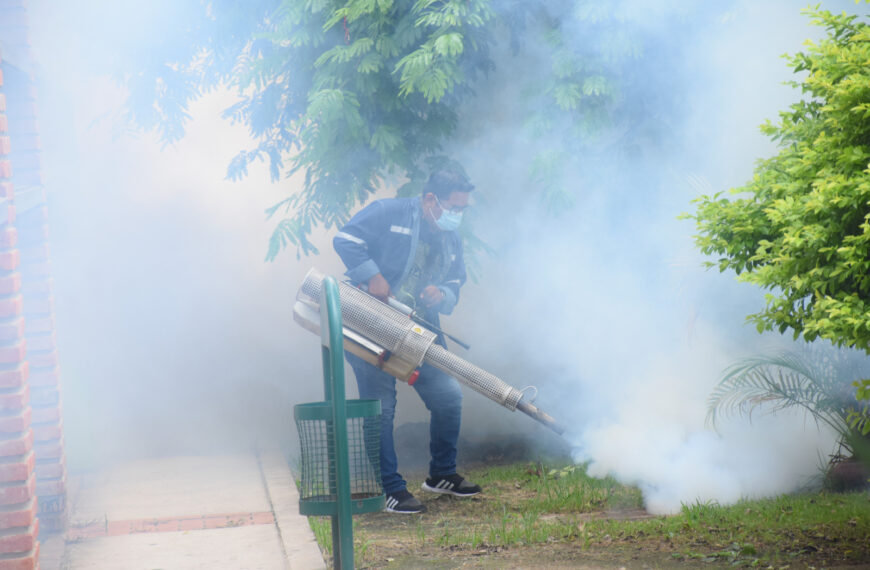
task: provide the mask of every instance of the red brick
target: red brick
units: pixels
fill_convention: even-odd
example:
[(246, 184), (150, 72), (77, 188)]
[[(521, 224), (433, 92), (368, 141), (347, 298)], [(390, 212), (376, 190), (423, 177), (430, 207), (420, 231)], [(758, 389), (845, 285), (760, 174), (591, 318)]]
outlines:
[(36, 478), (32, 474), (26, 482), (19, 484), (0, 487), (0, 505), (4, 506), (22, 504), (27, 502), (35, 496)]
[(228, 526), (228, 518), (224, 515), (208, 515), (203, 517), (203, 529), (210, 529), (223, 528)]
[(14, 196), (14, 185), (10, 182), (0, 182), (0, 197), (11, 198)]
[[(7, 271), (11, 271), (17, 268), (20, 260), (19, 252), (15, 249), (11, 250), (0, 252), (0, 269)], [(9, 224), (14, 223), (14, 214), (13, 214)], [(13, 213), (14, 209), (10, 205), (9, 210)]]
[(50, 480), (45, 480), (41, 481), (37, 479), (36, 492), (37, 497), (46, 497), (63, 495), (66, 491), (66, 482), (65, 477), (60, 479)]
[[(0, 133), (4, 133), (8, 132), (8, 120), (5, 114), (0, 116)], [(2, 70), (0, 70), (0, 85), (2, 85)]]
[(53, 332), (55, 329), (55, 325), (53, 316), (47, 316), (49, 317), (27, 319), (25, 325), (25, 333), (27, 334), (45, 332)]
[(252, 524), (273, 524), (275, 521), (273, 513), (269, 512), (258, 512), (256, 513), (252, 513)]
[(25, 553), (29, 552), (35, 549), (38, 543), (37, 540), (39, 524), (38, 518), (30, 526), (18, 533), (5, 536), (0, 536), (0, 554)]
[(0, 323), (0, 342), (19, 340), (25, 336), (25, 322), (23, 318), (20, 318), (12, 321)]
[(29, 364), (23, 361), (20, 365), (13, 369), (9, 370), (0, 370), (0, 388), (19, 388), (25, 384), (29, 376)]
[(33, 351), (49, 351), (56, 350), (56, 339), (55, 334), (51, 333), (49, 334), (42, 333), (31, 335), (26, 338), (28, 346), (28, 350)]
[[(33, 449), (33, 441), (34, 437), (31, 428), (27, 432), (19, 437), (4, 440), (0, 440), (0, 457), (21, 456), (25, 455)], [(1, 500), (0, 504), (5, 504)]]
[(203, 530), (203, 521), (201, 517), (197, 517), (195, 518), (187, 518), (179, 520), (179, 530), (183, 531), (196, 530)]
[(156, 527), (157, 532), (167, 532), (176, 531), (180, 530), (180, 521), (176, 520), (159, 521)]
[(36, 408), (32, 409), (31, 422), (33, 425), (47, 423), (52, 423), (60, 421), (62, 416), (61, 412), (61, 408), (59, 405), (45, 408)]
[(37, 501), (33, 499), (24, 505), (0, 510), (0, 530), (4, 530), (14, 528), (27, 528), (31, 526), (35, 519), (37, 511)]
[[(7, 178), (5, 179), (11, 178), (12, 174), (12, 169), (11, 162), (8, 160), (4, 159), (0, 161), (0, 178)], [(0, 132), (4, 132), (1, 129)]]
[(10, 140), (8, 136), (0, 136), (0, 155), (9, 155), (11, 151), (11, 147)]
[(26, 353), (26, 340), (22, 340), (13, 346), (0, 347), (0, 364), (16, 364), (21, 363), (24, 361)]
[(22, 410), (29, 405), (30, 396), (29, 395), (29, 388), (26, 384), (14, 392), (0, 392), (0, 413), (7, 412), (17, 412)]
[(51, 459), (59, 459), (64, 457), (64, 448), (62, 439), (58, 440), (50, 440), (33, 445), (37, 457), (37, 461), (41, 461)]
[(34, 364), (34, 367), (31, 371), (29, 377), (29, 384), (33, 387), (55, 387), (59, 385), (59, 380), (60, 376), (58, 367), (48, 367), (36, 368), (36, 364), (40, 359), (35, 357), (38, 355), (30, 354), (28, 358), (29, 362)]
[(104, 531), (104, 534), (110, 536), (116, 536), (127, 535), (131, 533), (130, 522), (128, 521), (109, 521), (107, 527)]
[(33, 426), (34, 434), (34, 440), (40, 442), (46, 442), (54, 440), (60, 440), (63, 435), (63, 426), (59, 423), (55, 424), (39, 425)]
[[(8, 463), (0, 463), (0, 483), (21, 482), (26, 481), (34, 471), (35, 465), (35, 455), (32, 451), (21, 460)], [(0, 529), (4, 528), (0, 521)]]
[(148, 533), (157, 531), (157, 520), (132, 520), (134, 521), (129, 521), (130, 533)]
[(39, 544), (37, 543), (36, 548), (29, 552), (16, 557), (4, 558), (2, 570), (39, 570)]
[(30, 427), (31, 421), (31, 411), (29, 407), (18, 414), (7, 416), (0, 416), (0, 434), (20, 434), (24, 432)]
[[(0, 295), (11, 295), (19, 292), (21, 285), (21, 276), (17, 271), (10, 274), (0, 277)], [(0, 232), (0, 240), (4, 237), (5, 232)], [(12, 232), (14, 237), (14, 228), (8, 228), (13, 230)]]
[(21, 295), (16, 295), (10, 298), (4, 298), (0, 297), (0, 319), (6, 319), (18, 316), (22, 314), (23, 306), (23, 300)]

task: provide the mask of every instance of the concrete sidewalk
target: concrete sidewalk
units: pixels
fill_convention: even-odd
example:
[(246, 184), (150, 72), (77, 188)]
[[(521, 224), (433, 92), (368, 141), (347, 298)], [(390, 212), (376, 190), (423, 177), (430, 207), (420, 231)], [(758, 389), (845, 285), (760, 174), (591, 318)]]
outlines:
[(156, 570), (208, 569), (213, 570), (303, 570), (326, 567), (306, 518), (298, 514), (298, 496), (292, 475), (282, 455), (274, 450), (258, 454), (164, 458), (133, 461), (105, 471), (71, 478), (69, 488), (70, 517), (66, 535), (41, 538), (40, 567), (44, 570)]

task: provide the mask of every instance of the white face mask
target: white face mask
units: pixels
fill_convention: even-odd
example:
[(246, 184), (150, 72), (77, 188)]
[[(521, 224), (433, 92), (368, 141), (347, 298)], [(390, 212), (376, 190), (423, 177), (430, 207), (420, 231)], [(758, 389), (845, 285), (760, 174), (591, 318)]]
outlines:
[(443, 231), (455, 231), (460, 226), (462, 219), (462, 212), (456, 212), (445, 209), (441, 204), (436, 195), (436, 201), (441, 209), (441, 213), (440, 217), (434, 220), (437, 226)]

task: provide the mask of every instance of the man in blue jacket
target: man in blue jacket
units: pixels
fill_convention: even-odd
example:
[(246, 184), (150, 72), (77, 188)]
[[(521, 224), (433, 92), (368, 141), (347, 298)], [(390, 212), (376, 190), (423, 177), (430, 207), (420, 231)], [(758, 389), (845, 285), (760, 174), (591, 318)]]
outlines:
[[(439, 314), (450, 314), (458, 301), (460, 288), (466, 280), (461, 238), (456, 231), (473, 187), (464, 175), (453, 171), (437, 171), (428, 178), (421, 197), (377, 200), (358, 212), (335, 236), (333, 245), (347, 268), (346, 274), (354, 284), (367, 286), (369, 293), (385, 301), (391, 296), (414, 309), (433, 325), (440, 326)], [(460, 427), (462, 394), (456, 379), (424, 362), (413, 386), (430, 412), (430, 460), (429, 475), (422, 487), (426, 491), (464, 497), (478, 494), (482, 488), (467, 481), (456, 473), (457, 444)], [(398, 472), (398, 461), (394, 447), (393, 432), (396, 401), (396, 379), (358, 357), (346, 352), (346, 357), (355, 374), (361, 398), (380, 400), (382, 404), (380, 462), (387, 512), (422, 513), (427, 508), (407, 490), (406, 482)], [(444, 345), (443, 337), (436, 341)]]

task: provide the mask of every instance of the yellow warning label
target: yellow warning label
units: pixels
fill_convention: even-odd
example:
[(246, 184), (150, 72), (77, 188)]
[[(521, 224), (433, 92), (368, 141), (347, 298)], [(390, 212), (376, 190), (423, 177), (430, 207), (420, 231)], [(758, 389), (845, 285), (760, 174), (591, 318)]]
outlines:
[(414, 332), (418, 334), (422, 334), (424, 329), (418, 325), (414, 325), (411, 330)]

